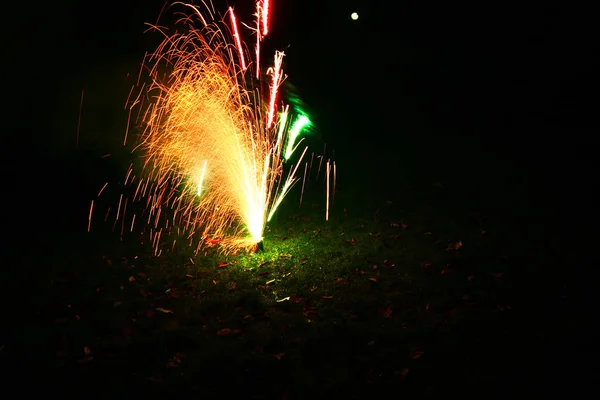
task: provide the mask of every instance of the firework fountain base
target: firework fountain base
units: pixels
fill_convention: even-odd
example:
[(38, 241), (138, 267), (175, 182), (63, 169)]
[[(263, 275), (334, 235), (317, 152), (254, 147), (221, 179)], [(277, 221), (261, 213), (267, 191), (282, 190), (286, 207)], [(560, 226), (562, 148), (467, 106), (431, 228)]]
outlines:
[(253, 246), (253, 253), (259, 253), (264, 252), (264, 241), (261, 241), (257, 243)]

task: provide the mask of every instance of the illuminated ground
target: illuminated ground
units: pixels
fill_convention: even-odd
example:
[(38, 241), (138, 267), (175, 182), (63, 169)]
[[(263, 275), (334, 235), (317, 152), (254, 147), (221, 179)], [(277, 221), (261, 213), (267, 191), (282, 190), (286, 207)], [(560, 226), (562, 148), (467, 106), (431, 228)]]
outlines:
[[(547, 312), (564, 319), (567, 302), (566, 292), (555, 285), (556, 280), (538, 274), (535, 288), (530, 271), (546, 264), (548, 255), (526, 253), (536, 247), (534, 240), (519, 246), (520, 235), (497, 218), (459, 212), (451, 213), (433, 205), (443, 189), (434, 186), (402, 201), (373, 195), (370, 201), (345, 200), (341, 189), (330, 223), (324, 223), (319, 196), (308, 197), (300, 211), (295, 204), (283, 208), (268, 230), (264, 254), (223, 257), (210, 253), (191, 262), (186, 251), (156, 259), (130, 235), (120, 243), (117, 236), (100, 230), (88, 236), (77, 232), (52, 239), (53, 250), (43, 256), (38, 266), (26, 272), (28, 279), (18, 308), (23, 310), (22, 342), (5, 342), (4, 353), (27, 376), (43, 380), (49, 390), (72, 391), (85, 386), (108, 396), (187, 394), (205, 398), (381, 398), (387, 393), (422, 395), (534, 392), (544, 387), (552, 368), (543, 365), (555, 357), (563, 361), (567, 349), (546, 353), (565, 332), (565, 325), (547, 329)], [(559, 375), (572, 380), (571, 372)]]

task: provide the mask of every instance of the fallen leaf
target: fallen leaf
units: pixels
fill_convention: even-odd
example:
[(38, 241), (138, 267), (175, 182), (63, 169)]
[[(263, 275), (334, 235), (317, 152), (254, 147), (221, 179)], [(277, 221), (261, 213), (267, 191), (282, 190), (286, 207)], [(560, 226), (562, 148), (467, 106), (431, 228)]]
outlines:
[(352, 236), (351, 240), (345, 240), (343, 241), (353, 246), (355, 246), (357, 243), (356, 239), (353, 237)]
[(228, 337), (235, 336), (241, 334), (241, 329), (236, 329), (224, 328), (218, 331), (217, 330), (217, 335), (221, 337)]
[(399, 371), (396, 371), (395, 374), (400, 376), (400, 380), (403, 381), (404, 381), (405, 378), (409, 371), (409, 368), (405, 368)]
[(167, 314), (171, 314), (174, 312), (171, 310), (160, 307), (158, 307), (157, 306), (156, 311), (159, 311)]
[(371, 282), (377, 283), (377, 279), (373, 277), (369, 277), (368, 280), (373, 281)]
[(349, 282), (344, 278), (340, 277), (336, 279), (335, 283), (339, 284), (343, 284)]
[(386, 318), (391, 318), (393, 313), (393, 309), (389, 306), (388, 306), (383, 313), (383, 316)]
[(223, 262), (218, 264), (218, 268), (222, 268), (228, 266), (229, 264), (227, 262)]
[(259, 263), (259, 268), (263, 267), (271, 262), (269, 261), (266, 261), (262, 262), (260, 265)]
[(129, 282), (135, 282), (136, 280), (134, 276), (130, 276), (128, 279)]
[(329, 295), (325, 295), (320, 298), (324, 299), (333, 299), (333, 296)]
[(186, 274), (185, 276), (189, 278), (195, 278), (190, 274)]
[(276, 302), (282, 302), (290, 300), (290, 297), (289, 296), (281, 299), (276, 300)]
[(266, 284), (267, 286), (275, 282), (276, 280), (277, 279), (273, 279), (266, 282)]
[(451, 243), (447, 246), (446, 250), (449, 251), (454, 251), (458, 250), (463, 246), (462, 241), (456, 241), (458, 242)]

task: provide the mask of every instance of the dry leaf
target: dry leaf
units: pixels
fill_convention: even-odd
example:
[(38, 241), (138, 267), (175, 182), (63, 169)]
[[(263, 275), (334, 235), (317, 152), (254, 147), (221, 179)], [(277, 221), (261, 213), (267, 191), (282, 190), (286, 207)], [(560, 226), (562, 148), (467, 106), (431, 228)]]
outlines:
[(353, 237), (352, 236), (351, 240), (345, 240), (343, 241), (353, 246), (355, 246), (357, 243), (356, 239)]
[(168, 314), (172, 314), (173, 312), (172, 310), (161, 308), (163, 307), (158, 307), (157, 306), (156, 311), (158, 311)]
[(377, 283), (377, 279), (373, 277), (371, 277), (369, 278), (367, 279), (373, 282), (376, 283)]
[(221, 337), (228, 337), (235, 336), (241, 334), (241, 329), (236, 329), (224, 328), (218, 331), (217, 330), (217, 335)]
[(389, 306), (388, 306), (383, 313), (383, 316), (386, 318), (391, 318), (393, 313), (393, 309)]
[(135, 282), (136, 280), (134, 276), (130, 276), (128, 279), (129, 282)]
[(462, 241), (456, 241), (458, 242), (451, 243), (447, 246), (446, 250), (449, 251), (454, 251), (458, 250), (463, 246)]

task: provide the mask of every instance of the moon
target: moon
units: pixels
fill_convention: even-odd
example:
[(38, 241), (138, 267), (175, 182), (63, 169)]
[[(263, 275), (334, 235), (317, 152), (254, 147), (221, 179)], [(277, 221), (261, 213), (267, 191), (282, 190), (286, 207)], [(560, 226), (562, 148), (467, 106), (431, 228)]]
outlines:
[(359, 17), (358, 13), (354, 12), (351, 15), (351, 19), (353, 20), (357, 20)]

